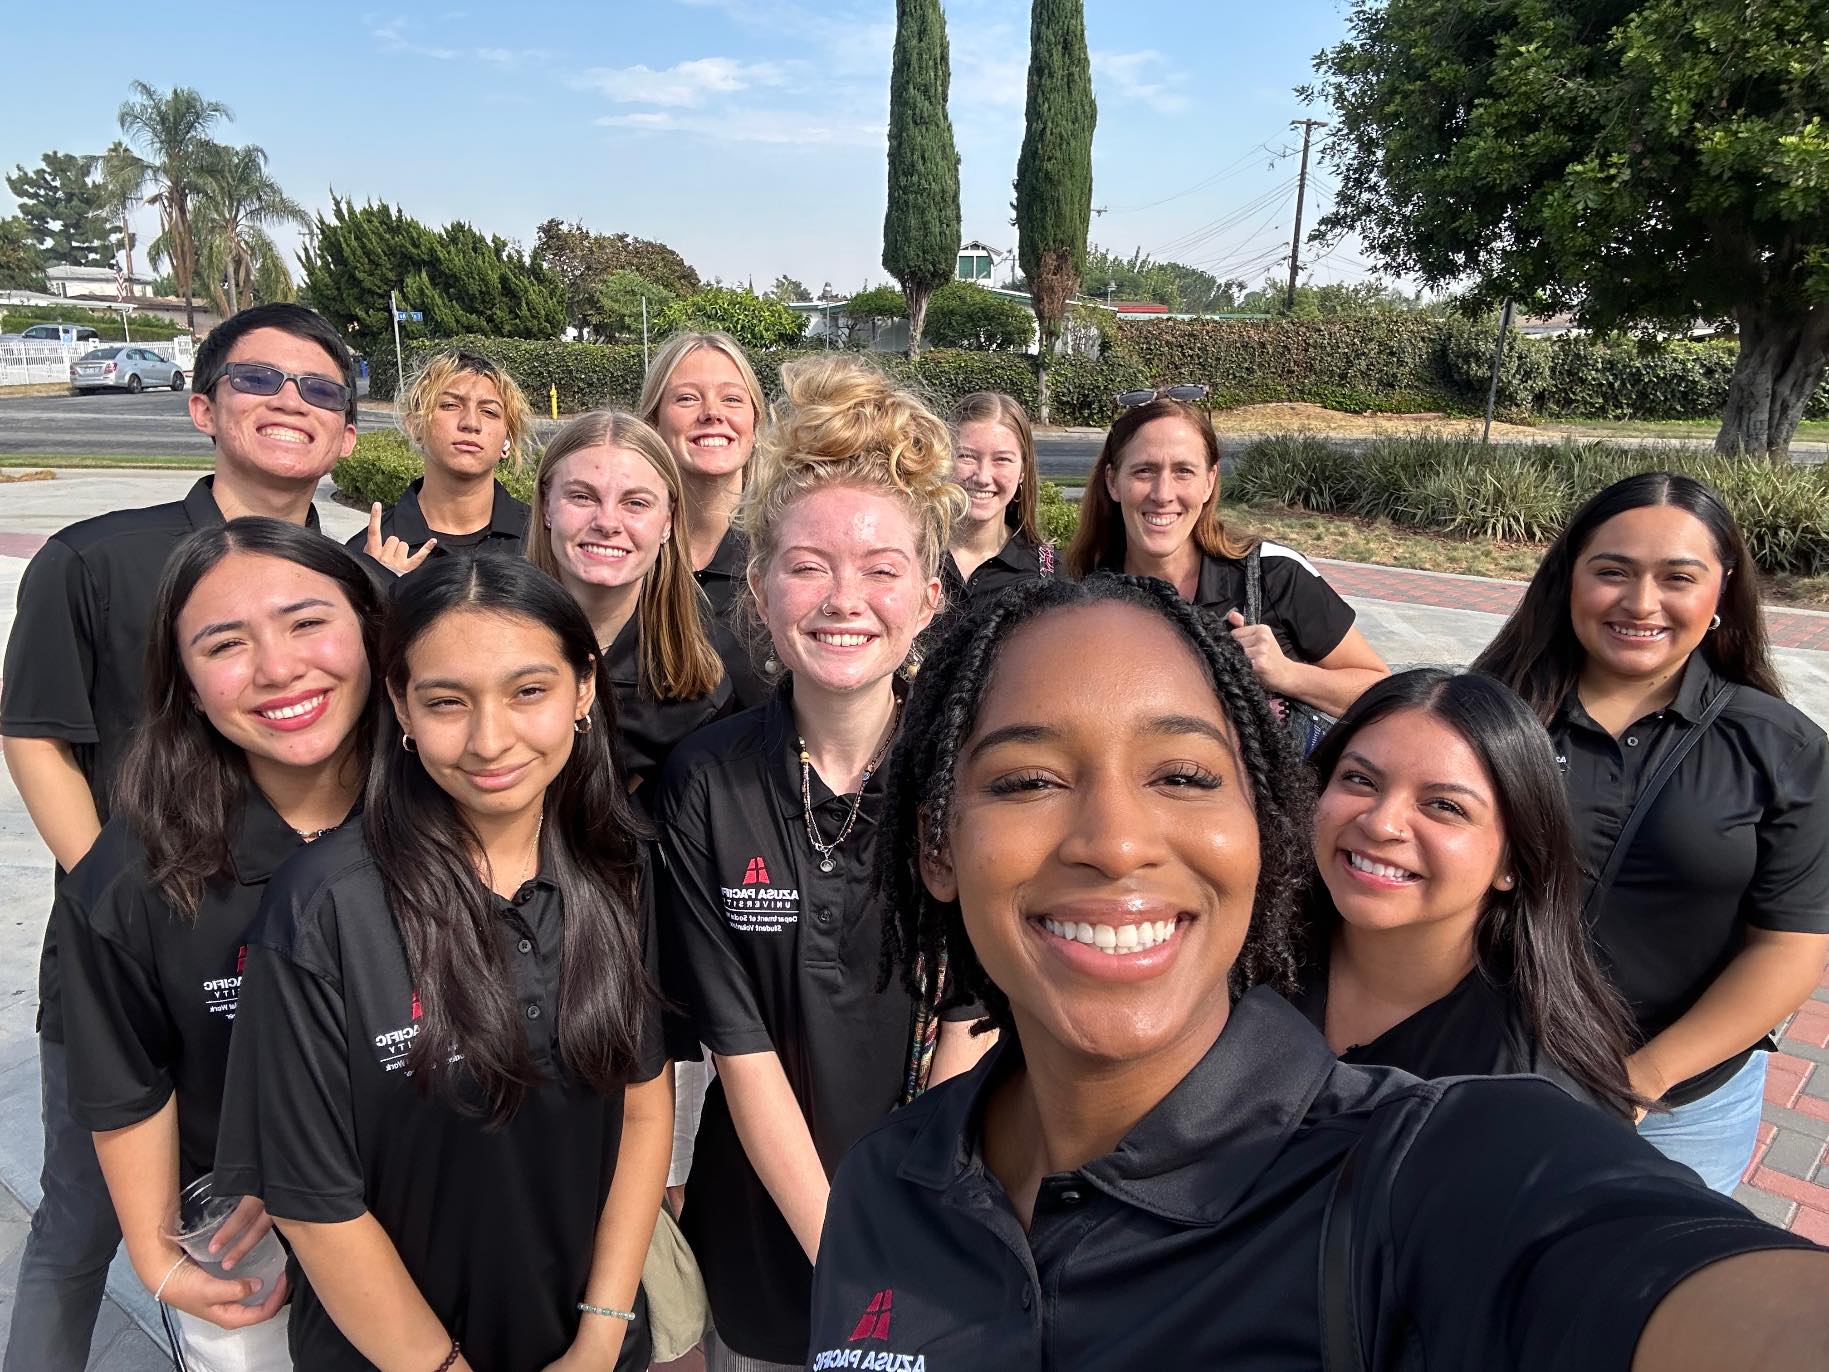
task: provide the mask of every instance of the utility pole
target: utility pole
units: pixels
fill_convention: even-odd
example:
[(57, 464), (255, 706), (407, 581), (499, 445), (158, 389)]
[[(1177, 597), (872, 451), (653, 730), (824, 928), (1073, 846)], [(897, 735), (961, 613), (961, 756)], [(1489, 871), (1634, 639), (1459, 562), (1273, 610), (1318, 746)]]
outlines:
[(1300, 127), (1303, 131), (1303, 139), (1288, 282), (1285, 303), (1286, 312), (1293, 311), (1299, 268), (1302, 225), (1311, 140), (1314, 129), (1328, 127), (1325, 122), (1312, 119), (1291, 121), (1291, 128)]
[(1504, 303), (1500, 319), (1495, 345), (1482, 439), (1482, 445), (1489, 444), (1491, 426), (1493, 421), (1504, 353), (1513, 318), (1513, 302), (1508, 298)]

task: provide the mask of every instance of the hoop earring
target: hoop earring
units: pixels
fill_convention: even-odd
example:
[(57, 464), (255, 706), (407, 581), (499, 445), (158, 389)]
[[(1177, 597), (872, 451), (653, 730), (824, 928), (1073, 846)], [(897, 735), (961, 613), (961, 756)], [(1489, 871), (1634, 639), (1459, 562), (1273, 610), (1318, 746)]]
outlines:
[(403, 750), (410, 754), (417, 754), (417, 749), (416, 744), (411, 735), (403, 733), (401, 740), (401, 746)]
[(574, 719), (574, 733), (581, 736), (590, 734), (593, 727), (593, 721), (591, 716), (588, 714)]
[(1708, 626), (1711, 631), (1719, 629), (1723, 622), (1721, 617), (1718, 613), (1712, 616)]

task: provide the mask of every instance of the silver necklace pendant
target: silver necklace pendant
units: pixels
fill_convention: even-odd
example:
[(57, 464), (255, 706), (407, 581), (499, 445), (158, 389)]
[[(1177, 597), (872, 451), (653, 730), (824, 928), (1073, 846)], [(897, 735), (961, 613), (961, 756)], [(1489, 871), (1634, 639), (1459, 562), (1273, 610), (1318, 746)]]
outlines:
[(819, 870), (825, 874), (831, 874), (835, 869), (836, 864), (830, 856), (826, 856), (821, 859), (819, 863)]

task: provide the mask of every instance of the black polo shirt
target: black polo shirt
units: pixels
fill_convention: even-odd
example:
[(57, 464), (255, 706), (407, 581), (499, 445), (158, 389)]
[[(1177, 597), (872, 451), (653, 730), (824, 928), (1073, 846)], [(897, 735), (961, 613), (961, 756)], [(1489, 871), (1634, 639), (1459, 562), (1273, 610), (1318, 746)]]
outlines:
[[(1338, 1056), (1344, 1063), (1393, 1067), (1422, 1079), (1470, 1076), (1538, 1075), (1555, 1083), (1576, 1099), (1599, 1106), (1594, 1096), (1544, 1052), (1529, 1028), (1524, 1009), (1511, 989), (1495, 982), (1476, 966), (1444, 996), (1412, 1014), (1367, 1043), (1351, 1045)], [(1299, 993), (1291, 999), (1317, 1032), (1324, 1033), (1328, 986), (1327, 967), (1310, 970)]]
[(750, 709), (767, 703), (773, 693), (773, 684), (762, 676), (749, 648), (750, 628), (744, 621), (743, 604), (747, 591), (748, 542), (734, 524), (727, 531), (707, 566), (693, 574), (709, 605), (707, 624), (712, 644), (721, 659), (738, 709)]
[(973, 1071), (936, 1088), (865, 1135), (839, 1169), (826, 1218), (813, 1299), (809, 1368), (972, 1368), (1133, 1372), (1141, 1368), (1312, 1369), (1321, 1366), (1320, 1240), (1328, 1199), (1344, 1156), (1357, 1143), (1351, 1288), (1369, 1369), (1626, 1370), (1647, 1316), (1677, 1281), (1713, 1261), (1746, 1251), (1810, 1246), (1697, 1185), (1691, 1173), (1544, 1082), (1528, 1078), (1421, 1083), (1396, 1070), (1341, 1065), (1301, 1014), (1263, 988), (1243, 997), (1213, 1049), (1108, 1155), (1043, 1181), (1027, 1233), (982, 1158), (981, 1115), (992, 1084), (1019, 1065), (1020, 1047), (1007, 1040)]
[[(1743, 947), (1747, 928), (1813, 933), (1829, 932), (1829, 796), (1824, 795), (1829, 748), (1822, 730), (1792, 705), (1755, 689), (1741, 685), (1722, 714), (1700, 738), (1653, 802), (1591, 927), (1605, 963), (1632, 1010), (1643, 1040), (1657, 1035), (1688, 1011)], [(1602, 870), (1643, 785), (1725, 682), (1700, 650), (1689, 659), (1672, 703), (1632, 723), (1617, 740), (1593, 720), (1572, 691), (1550, 726), (1590, 884)], [(1753, 1050), (1747, 1050), (1675, 1087), (1663, 1099), (1681, 1105), (1707, 1094), (1731, 1077)]]
[(604, 664), (615, 691), (617, 759), (627, 776), (649, 786), (656, 780), (671, 749), (688, 735), (732, 711), (734, 703), (728, 672), (706, 696), (682, 700), (658, 700), (642, 685), (640, 669), (641, 624), (639, 607), (604, 651)]
[(728, 528), (706, 566), (694, 571), (695, 579), (709, 601), (716, 621), (728, 626), (731, 621), (732, 610), (746, 589), (749, 546), (746, 538), (733, 522)]
[[(540, 1368), (565, 1352), (574, 1336), (591, 1265), (597, 1227), (613, 1176), (621, 1134), (622, 1096), (600, 1097), (568, 1075), (558, 1055), (559, 972), (565, 916), (558, 891), (544, 875), (524, 883), (512, 902), (496, 900), (497, 933), (524, 1011), (528, 1045), (546, 1078), (530, 1090), (514, 1118), (499, 1130), (416, 1086), (407, 1068), (417, 1011), (414, 979), (375, 864), (359, 826), (348, 826), (307, 847), (274, 876), (250, 950), (229, 1070), (216, 1168), (222, 1189), (259, 1195), (278, 1218), (332, 1224), (374, 1214), (424, 1297), (477, 1368)], [(291, 1349), (296, 1366), (329, 1372), (370, 1366), (338, 1331), (295, 1265)], [(651, 1078), (663, 1068), (657, 1009), (651, 1015), (638, 1080)], [(644, 900), (644, 946), (653, 961), (652, 905)]]
[(176, 1093), (180, 1149), (180, 1182), (184, 1185), (212, 1170), (230, 1039), (250, 931), (270, 877), (304, 842), (277, 814), (257, 788), (249, 784), (229, 844), (233, 877), (208, 882), (194, 922), (173, 909), (149, 877), (144, 849), (120, 818), (110, 820), (90, 852), (61, 886), (53, 911), (63, 955), (63, 994), (67, 1003), (70, 1113), (87, 1130), (104, 1131), (128, 1127), (154, 1115)]
[[(694, 735), (673, 751), (654, 804), (665, 866), (662, 916), (680, 953), (665, 970), (670, 994), (691, 1007), (699, 1039), (716, 1054), (776, 1052), (828, 1175), (858, 1136), (897, 1105), (903, 1087), (912, 1030), (912, 1004), (899, 982), (877, 992), (884, 908), (875, 890), (874, 862), (884, 796), (881, 772), (867, 782), (856, 826), (832, 856), (836, 870), (825, 875), (807, 839), (790, 682), (764, 707), (739, 713)], [(796, 1362), (805, 1351), (811, 1266), (742, 1149), (719, 1081), (707, 1095), (681, 1222), (705, 1277), (719, 1338), (740, 1354), (773, 1362)], [(833, 795), (815, 773), (810, 782), (816, 821), (825, 842), (838, 835), (851, 799)]]
[[(199, 479), (181, 501), (145, 508), (115, 511), (73, 524), (53, 535), (31, 560), (19, 585), (16, 616), (6, 650), (0, 706), (0, 735), (19, 738), (49, 738), (70, 744), (103, 822), (111, 812), (110, 792), (134, 726), (141, 720), (147, 637), (161, 574), (173, 549), (189, 534), (224, 522), (213, 496), (213, 475)], [(64, 1034), (58, 1003), (58, 971), (54, 936), (48, 928), (40, 969), (40, 1030), (49, 1041), (63, 1042)], [(306, 521), (315, 530), (319, 520), (313, 507)]]
[[(1262, 607), (1261, 622), (1270, 627), (1284, 653), (1296, 661), (1311, 664), (1320, 662), (1339, 645), (1355, 622), (1355, 613), (1306, 558), (1294, 550), (1267, 541), (1261, 543)], [(1231, 610), (1246, 611), (1246, 574), (1244, 561), (1203, 554), (1194, 601), (1219, 626)]]
[(1018, 532), (1012, 531), (1000, 551), (975, 568), (970, 578), (964, 578), (950, 550), (941, 559), (942, 609), (927, 631), (928, 637), (936, 642), (954, 620), (963, 616), (970, 606), (989, 601), (1010, 588), (1054, 574), (1057, 553), (1051, 544), (1047, 549), (1050, 571), (1044, 574), (1042, 563), (1042, 548)]
[[(521, 556), (530, 513), (529, 506), (512, 496), (499, 480), (493, 482), (494, 500), (489, 522), (480, 529), (460, 535), (432, 529), (425, 520), (419, 501), (424, 482), (423, 477), (414, 480), (394, 505), (384, 508), (381, 520), (381, 538), (398, 537), (414, 552), (433, 536), (438, 540), (431, 555), (434, 559), (455, 553), (493, 553)], [(368, 532), (366, 528), (347, 540), (345, 546), (359, 554), (366, 554)]]

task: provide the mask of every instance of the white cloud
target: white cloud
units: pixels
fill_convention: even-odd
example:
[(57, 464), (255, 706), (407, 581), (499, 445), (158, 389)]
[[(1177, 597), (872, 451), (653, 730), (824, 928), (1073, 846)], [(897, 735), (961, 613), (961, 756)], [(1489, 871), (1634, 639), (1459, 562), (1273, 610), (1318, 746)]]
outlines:
[(1119, 100), (1139, 103), (1160, 114), (1178, 114), (1190, 109), (1190, 100), (1180, 91), (1186, 80), (1186, 73), (1169, 68), (1169, 59), (1154, 49), (1127, 53), (1095, 52), (1091, 54), (1091, 64), (1095, 79), (1095, 93), (1101, 100), (1115, 95)]
[[(412, 21), (402, 15), (384, 19), (369, 15), (363, 18), (369, 33), (383, 52), (404, 54), (439, 61), (474, 60), (505, 67), (550, 60), (553, 55), (549, 50), (536, 48), (514, 49), (499, 47), (454, 47), (420, 42), (409, 36)], [(462, 11), (450, 11), (442, 18), (461, 17)]]
[(749, 109), (732, 109), (713, 114), (661, 112), (639, 112), (602, 116), (594, 121), (597, 126), (649, 134), (677, 134), (714, 142), (804, 147), (884, 147), (887, 127), (880, 123), (850, 123), (791, 112)]
[(781, 67), (771, 63), (744, 63), (726, 57), (710, 57), (679, 62), (675, 66), (657, 71), (641, 64), (620, 68), (597, 67), (587, 70), (574, 84), (594, 89), (618, 103), (650, 104), (671, 107), (699, 107), (707, 97), (742, 92), (757, 86), (780, 86), (784, 79)]

